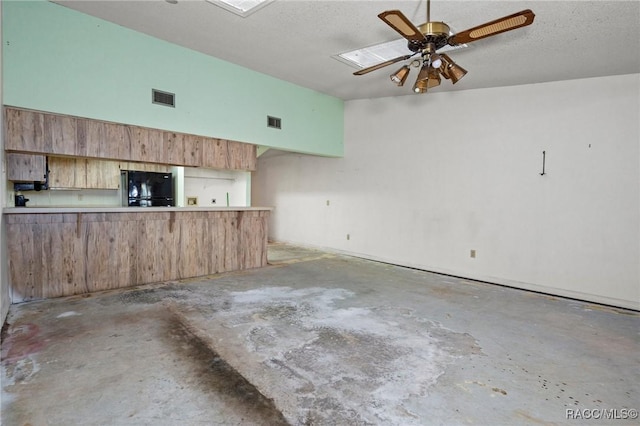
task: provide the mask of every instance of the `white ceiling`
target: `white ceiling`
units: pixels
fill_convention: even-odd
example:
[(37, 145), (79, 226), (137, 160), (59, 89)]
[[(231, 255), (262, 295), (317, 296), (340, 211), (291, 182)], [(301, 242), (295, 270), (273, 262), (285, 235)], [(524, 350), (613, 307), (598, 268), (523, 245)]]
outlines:
[[(416, 25), (426, 21), (426, 1), (340, 0), (277, 0), (246, 18), (238, 16), (203, 0), (179, 0), (175, 5), (162, 0), (95, 0), (73, 1), (62, 0), (56, 3), (253, 70), (346, 100), (405, 95), (416, 96), (411, 91), (415, 70), (406, 85), (400, 89), (391, 83), (388, 75), (400, 66), (394, 65), (360, 76), (353, 76), (354, 68), (331, 57), (339, 53), (398, 38), (397, 34), (376, 16), (384, 10), (399, 9)], [(433, 0), (431, 4), (431, 20), (445, 22), (457, 32), (524, 9), (531, 9), (536, 15), (534, 23), (530, 26), (474, 42), (467, 48), (452, 52), (449, 56), (470, 73), (454, 86), (446, 79), (433, 92), (526, 84), (640, 72), (640, 1), (477, 1)]]

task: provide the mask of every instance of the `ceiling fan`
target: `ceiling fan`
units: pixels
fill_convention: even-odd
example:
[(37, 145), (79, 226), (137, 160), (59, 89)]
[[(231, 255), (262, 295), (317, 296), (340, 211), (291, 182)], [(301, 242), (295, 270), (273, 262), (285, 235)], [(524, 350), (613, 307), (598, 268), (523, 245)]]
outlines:
[(451, 80), (453, 84), (457, 83), (467, 72), (444, 53), (440, 54), (436, 51), (448, 45), (455, 46), (468, 43), (532, 24), (535, 16), (531, 10), (527, 9), (480, 25), (455, 34), (451, 35), (449, 26), (443, 22), (430, 20), (430, 0), (426, 0), (427, 22), (416, 27), (400, 10), (391, 10), (380, 13), (378, 17), (409, 41), (407, 46), (411, 53), (356, 71), (353, 75), (363, 75), (395, 63), (410, 59), (419, 55), (408, 64), (403, 66), (389, 77), (398, 86), (403, 86), (410, 72), (410, 66), (419, 67), (420, 71), (413, 87), (414, 93), (426, 93), (428, 89), (438, 86), (441, 81), (440, 75)]

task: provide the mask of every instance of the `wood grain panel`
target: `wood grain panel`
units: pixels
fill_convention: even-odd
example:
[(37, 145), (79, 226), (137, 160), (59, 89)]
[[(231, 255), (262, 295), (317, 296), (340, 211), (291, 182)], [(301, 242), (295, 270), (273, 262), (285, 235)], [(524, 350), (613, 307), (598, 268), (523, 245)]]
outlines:
[(207, 212), (170, 211), (166, 212), (133, 213), (99, 212), (94, 213), (6, 214), (9, 267), (13, 302), (55, 297), (207, 275), (267, 265), (266, 242), (269, 211), (215, 211)]
[(91, 292), (126, 287), (137, 284), (136, 242), (137, 238), (136, 231), (136, 221), (102, 221), (91, 218), (86, 221), (86, 274), (87, 286)]
[(16, 303), (44, 298), (43, 289), (45, 281), (43, 256), (42, 249), (41, 226), (36, 224), (12, 223), (6, 223), (9, 274), (11, 286), (11, 297), (12, 303)]
[(112, 154), (114, 159), (129, 159), (130, 151), (130, 135), (124, 125), (113, 123), (104, 123), (105, 132), (106, 146), (110, 147), (108, 151)]
[(63, 218), (64, 222), (41, 225), (42, 232), (43, 256), (45, 256), (44, 267), (46, 271), (46, 277), (44, 281), (43, 298), (50, 298), (87, 293), (91, 290), (86, 283), (85, 268), (85, 248), (86, 223), (78, 220), (78, 215), (73, 215), (75, 220), (69, 221)]
[(202, 152), (203, 150), (203, 166), (218, 169), (227, 169), (227, 141), (222, 139), (206, 138), (203, 142)]
[(49, 185), (53, 188), (76, 188), (79, 183), (81, 183), (83, 178), (76, 178), (76, 173), (81, 173), (77, 166), (77, 161), (75, 158), (65, 157), (49, 157)]
[(222, 212), (222, 218), (224, 229), (224, 241), (223, 245), (224, 249), (224, 264), (223, 271), (232, 271), (242, 269), (239, 260), (239, 241), (238, 212)]
[(86, 188), (97, 189), (118, 189), (120, 185), (120, 175), (119, 162), (110, 160), (89, 159), (85, 159), (84, 162), (86, 166)]
[(164, 162), (173, 165), (185, 165), (184, 140), (184, 135), (180, 133), (170, 132), (164, 132), (163, 153)]
[(117, 158), (118, 149), (113, 149), (113, 145), (109, 145), (106, 136), (105, 123), (100, 121), (87, 119), (78, 119), (76, 125), (77, 137), (77, 146), (76, 155), (82, 157), (111, 158)]
[(256, 161), (257, 149), (255, 145), (248, 144), (232, 141), (227, 141), (227, 153), (226, 168), (234, 170), (245, 170), (249, 171), (256, 170), (257, 160)]
[(46, 158), (44, 155), (32, 154), (8, 153), (6, 155), (6, 162), (7, 178), (9, 181), (44, 182), (45, 180), (46, 168)]
[(42, 153), (49, 152), (51, 147), (45, 143), (44, 134), (44, 114), (39, 112), (24, 110), (18, 110), (9, 108), (5, 108), (4, 112), (5, 116), (5, 150), (11, 150)]
[(126, 170), (145, 171), (166, 173), (170, 172), (171, 166), (166, 165), (162, 164), (146, 163), (130, 162), (120, 162), (119, 165), (120, 170)]
[(4, 111), (5, 115), (5, 150), (28, 153), (39, 153), (86, 158), (97, 158), (171, 165), (180, 165), (209, 167), (217, 169), (255, 170), (257, 162), (255, 145), (201, 136), (101, 121), (6, 107)]
[(138, 284), (158, 282), (177, 278), (177, 255), (176, 248), (178, 244), (179, 236), (179, 231), (174, 229), (176, 224), (167, 219), (149, 219), (138, 222), (137, 251), (137, 260), (138, 264), (137, 277)]
[(76, 154), (76, 136), (77, 132), (76, 125), (76, 118), (68, 116), (51, 114), (44, 114), (44, 131), (45, 145), (50, 145), (52, 152), (61, 155), (67, 155), (72, 156)]
[(163, 154), (164, 146), (164, 131), (135, 126), (130, 126), (131, 138), (131, 151), (129, 157), (130, 161), (153, 163), (160, 163), (164, 162)]
[(185, 135), (183, 139), (184, 139), (184, 164), (190, 166), (201, 166), (203, 163), (203, 138), (199, 136), (193, 135)]
[(187, 217), (178, 221), (179, 225), (179, 238), (177, 256), (178, 278), (196, 277), (210, 274), (210, 260), (212, 256), (215, 260), (215, 254), (218, 248), (211, 243), (209, 235), (209, 220), (195, 217)]
[(263, 212), (253, 211), (239, 212), (240, 217), (239, 224), (240, 232), (239, 236), (240, 240), (240, 259), (241, 269), (247, 269), (261, 267), (267, 265), (267, 234), (268, 218), (260, 214)]

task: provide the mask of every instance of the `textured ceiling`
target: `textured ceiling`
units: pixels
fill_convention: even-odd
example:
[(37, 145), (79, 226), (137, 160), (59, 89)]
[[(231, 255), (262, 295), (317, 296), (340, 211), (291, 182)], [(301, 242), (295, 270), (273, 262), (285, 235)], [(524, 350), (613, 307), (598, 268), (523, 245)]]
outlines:
[[(410, 89), (417, 73), (413, 71), (406, 86), (400, 88), (390, 83), (389, 76), (400, 65), (393, 65), (362, 76), (353, 76), (354, 68), (331, 57), (339, 53), (398, 38), (396, 33), (376, 16), (384, 10), (399, 9), (415, 24), (426, 22), (426, 1), (340, 0), (277, 0), (246, 18), (238, 16), (202, 0), (179, 0), (175, 5), (162, 0), (86, 0), (81, 1), (55, 1), (65, 6), (280, 79), (346, 100), (405, 95), (415, 96)], [(445, 80), (433, 92), (516, 85), (640, 72), (640, 1), (470, 1), (432, 0), (431, 5), (431, 21), (445, 21), (456, 32), (529, 8), (536, 14), (534, 23), (530, 26), (474, 42), (467, 48), (452, 52), (450, 56), (470, 73), (454, 86)]]

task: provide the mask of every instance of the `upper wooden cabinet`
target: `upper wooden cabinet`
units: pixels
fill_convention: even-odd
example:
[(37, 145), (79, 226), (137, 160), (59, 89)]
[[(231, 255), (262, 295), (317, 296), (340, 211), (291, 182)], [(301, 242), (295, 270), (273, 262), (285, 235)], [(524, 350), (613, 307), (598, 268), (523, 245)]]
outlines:
[(257, 169), (256, 145), (194, 135), (76, 117), (5, 107), (5, 150), (12, 152), (50, 154), (58, 156), (83, 157), (197, 167), (252, 171)]
[(118, 161), (68, 157), (49, 157), (49, 184), (51, 188), (98, 189), (118, 189), (120, 185), (120, 164)]
[(18, 110), (10, 108), (5, 108), (5, 149), (8, 150), (30, 152), (47, 153), (47, 147), (45, 147), (44, 126), (44, 114), (38, 112), (25, 110)]
[(146, 128), (135, 126), (129, 126), (130, 130), (130, 160), (141, 162), (162, 163), (164, 158), (163, 155), (164, 132), (160, 130)]

